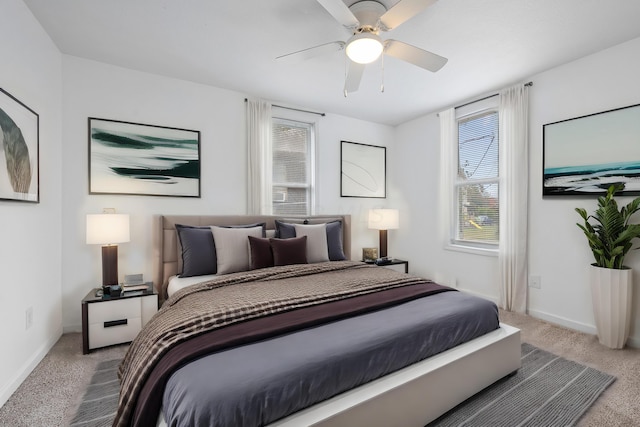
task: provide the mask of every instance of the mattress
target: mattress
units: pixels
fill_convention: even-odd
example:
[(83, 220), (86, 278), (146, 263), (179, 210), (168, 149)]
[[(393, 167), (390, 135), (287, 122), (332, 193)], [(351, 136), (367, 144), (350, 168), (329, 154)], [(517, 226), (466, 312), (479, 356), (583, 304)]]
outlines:
[(189, 363), (172, 374), (166, 386), (163, 398), (163, 416), (169, 426), (207, 425), (212, 426), (256, 426), (270, 423), (318, 402), (461, 344), (498, 328), (498, 308), (491, 302), (459, 292), (444, 292), (403, 303), (395, 306), (214, 353)]

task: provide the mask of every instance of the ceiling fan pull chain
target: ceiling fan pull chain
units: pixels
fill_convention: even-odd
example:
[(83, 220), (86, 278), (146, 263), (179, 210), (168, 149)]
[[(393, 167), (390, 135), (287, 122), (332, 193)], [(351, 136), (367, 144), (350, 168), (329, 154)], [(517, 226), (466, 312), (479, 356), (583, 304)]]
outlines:
[(381, 57), (381, 93), (384, 93), (384, 53)]
[(344, 97), (347, 98), (348, 94), (347, 88), (348, 74), (348, 68), (349, 62), (348, 64), (349, 58), (348, 60), (346, 53), (344, 56), (345, 61), (344, 62), (345, 66), (344, 67), (344, 78), (345, 82), (343, 92)]

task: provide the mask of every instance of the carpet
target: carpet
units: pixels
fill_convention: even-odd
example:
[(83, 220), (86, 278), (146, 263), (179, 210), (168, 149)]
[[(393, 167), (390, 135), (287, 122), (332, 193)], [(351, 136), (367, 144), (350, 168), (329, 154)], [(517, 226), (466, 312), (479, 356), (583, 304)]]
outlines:
[[(544, 351), (526, 343), (521, 344), (522, 366), (515, 375), (500, 380), (456, 407), (428, 425), (430, 427), (464, 426), (469, 427), (504, 427), (527, 426), (564, 427), (574, 425), (605, 389), (614, 381), (615, 377)], [(92, 427), (111, 426), (117, 407), (119, 384), (117, 377), (117, 369), (121, 359), (102, 362), (98, 365), (71, 425), (81, 427)]]
[(117, 376), (117, 372), (121, 359), (103, 361), (98, 364), (77, 411), (69, 426), (86, 427), (107, 427), (112, 425), (117, 410), (119, 390), (120, 385)]
[(573, 426), (609, 385), (615, 381), (615, 377), (544, 351), (526, 343), (521, 343), (522, 365), (516, 374), (500, 380), (456, 407), (428, 425), (428, 427), (447, 427), (452, 426), (479, 427), (484, 426), (499, 427), (533, 426), (558, 427)]

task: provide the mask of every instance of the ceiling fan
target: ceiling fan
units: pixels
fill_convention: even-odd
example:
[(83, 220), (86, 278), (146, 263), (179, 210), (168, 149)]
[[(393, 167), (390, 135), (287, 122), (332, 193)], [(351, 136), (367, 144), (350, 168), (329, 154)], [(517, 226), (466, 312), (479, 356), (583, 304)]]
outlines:
[(345, 96), (350, 92), (354, 92), (358, 90), (364, 69), (366, 64), (372, 63), (384, 54), (400, 59), (432, 72), (436, 72), (446, 64), (447, 59), (434, 53), (427, 51), (397, 40), (389, 39), (383, 40), (378, 33), (389, 31), (397, 27), (424, 10), (438, 0), (401, 0), (388, 10), (382, 3), (372, 0), (359, 1), (348, 7), (342, 0), (317, 0), (335, 19), (352, 33), (351, 38), (346, 41), (336, 41), (280, 56), (275, 59), (280, 59), (293, 57), (301, 59), (305, 59), (338, 51), (345, 50), (348, 62), (344, 91)]

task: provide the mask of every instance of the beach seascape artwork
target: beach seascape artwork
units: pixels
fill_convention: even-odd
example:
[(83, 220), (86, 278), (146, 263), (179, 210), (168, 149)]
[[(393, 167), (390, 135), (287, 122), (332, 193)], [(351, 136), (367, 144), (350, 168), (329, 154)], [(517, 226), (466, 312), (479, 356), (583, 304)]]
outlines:
[(587, 195), (592, 194), (603, 195), (611, 184), (622, 183), (625, 189), (618, 194), (625, 195), (640, 195), (640, 105), (632, 106), (548, 124), (543, 126), (543, 196), (564, 195)]
[(93, 118), (89, 118), (90, 186), (90, 194), (125, 194), (188, 197), (200, 197), (200, 132), (198, 131)]

